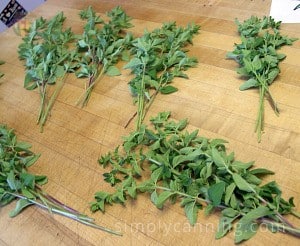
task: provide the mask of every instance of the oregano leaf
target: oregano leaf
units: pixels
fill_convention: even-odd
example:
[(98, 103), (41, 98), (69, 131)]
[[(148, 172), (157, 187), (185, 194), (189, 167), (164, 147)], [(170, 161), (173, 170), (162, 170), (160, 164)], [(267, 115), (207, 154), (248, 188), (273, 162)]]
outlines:
[(230, 217), (222, 216), (219, 221), (217, 232), (216, 231), (215, 238), (218, 239), (219, 239), (225, 236), (233, 227), (233, 221), (236, 219)]
[(235, 183), (232, 183), (226, 187), (225, 195), (225, 199), (224, 201), (226, 205), (229, 205), (229, 202), (231, 198), (235, 188), (236, 188), (236, 187)]
[(208, 192), (209, 197), (212, 202), (213, 205), (216, 206), (220, 205), (221, 203), (222, 197), (225, 191), (225, 182), (221, 181), (221, 182), (215, 184), (209, 187)]
[(114, 66), (109, 66), (106, 72), (107, 75), (112, 76), (117, 76), (121, 75), (121, 74), (120, 70), (116, 67)]
[(9, 215), (10, 217), (14, 217), (18, 215), (22, 210), (29, 206), (33, 204), (33, 203), (26, 199), (19, 199), (16, 204), (16, 205), (15, 209), (10, 212)]
[(236, 185), (240, 190), (250, 192), (255, 192), (255, 191), (251, 185), (244, 179), (238, 174), (234, 173), (233, 172), (232, 177)]
[(196, 202), (195, 201), (191, 201), (193, 202), (190, 202), (184, 205), (184, 210), (187, 217), (191, 225), (195, 225), (197, 221), (198, 213), (199, 208)]
[(137, 67), (141, 66), (143, 64), (141, 60), (137, 58), (133, 58), (128, 62), (130, 63), (127, 63), (124, 67), (124, 69), (135, 69)]
[(171, 196), (173, 195), (173, 192), (169, 191), (163, 191), (163, 192), (159, 194), (157, 198), (156, 203), (155, 205), (159, 208), (162, 208), (164, 204), (170, 197)]
[(160, 87), (160, 92), (163, 94), (170, 94), (178, 91), (179, 90), (175, 87), (170, 85), (166, 86), (165, 86), (161, 88)]
[(210, 151), (212, 151), (212, 158), (214, 162), (218, 167), (222, 168), (226, 167), (226, 164), (224, 160), (217, 149), (215, 148), (214, 148)]
[(251, 78), (245, 82), (241, 85), (239, 89), (242, 90), (240, 91), (246, 90), (250, 88), (257, 87), (259, 86), (259, 84), (256, 79)]
[(265, 206), (259, 206), (249, 212), (241, 218), (237, 225), (235, 235), (235, 243), (239, 243), (245, 240), (247, 240), (254, 236), (257, 232), (258, 226), (257, 222), (255, 222), (256, 219), (264, 217), (264, 216), (272, 214), (274, 212), (271, 212), (269, 208)]

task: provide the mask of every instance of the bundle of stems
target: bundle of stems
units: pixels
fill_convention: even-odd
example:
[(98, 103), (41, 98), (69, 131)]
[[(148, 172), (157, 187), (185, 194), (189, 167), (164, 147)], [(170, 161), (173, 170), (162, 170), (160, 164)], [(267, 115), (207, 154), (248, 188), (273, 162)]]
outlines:
[(96, 224), (93, 219), (73, 209), (59, 201), (41, 189), (41, 186), (47, 183), (47, 177), (42, 175), (35, 175), (29, 172), (28, 173), (28, 168), (36, 162), (40, 155), (35, 154), (30, 150), (31, 145), (25, 142), (19, 142), (13, 130), (8, 128), (4, 125), (0, 125), (0, 208), (10, 203), (15, 200), (17, 200), (15, 209), (10, 212), (10, 216), (14, 217), (17, 215), (27, 207), (33, 205), (46, 210), (50, 213), (58, 214), (74, 220), (83, 224), (117, 235), (121, 235), (120, 233)]
[[(67, 29), (63, 28), (63, 24), (66, 18), (64, 16), (62, 12), (48, 20), (41, 17), (37, 19), (32, 23), (19, 47), (18, 53), (21, 60), (25, 60), (25, 67), (26, 73), (24, 81), (24, 87), (28, 90), (33, 90), (37, 88), (40, 96), (40, 105), (37, 119), (37, 123), (42, 131), (57, 97), (62, 88), (66, 78), (66, 74), (73, 68), (72, 60), (74, 56), (74, 51), (71, 51), (70, 46), (75, 37), (70, 28)], [(56, 86), (51, 95), (49, 86)]]

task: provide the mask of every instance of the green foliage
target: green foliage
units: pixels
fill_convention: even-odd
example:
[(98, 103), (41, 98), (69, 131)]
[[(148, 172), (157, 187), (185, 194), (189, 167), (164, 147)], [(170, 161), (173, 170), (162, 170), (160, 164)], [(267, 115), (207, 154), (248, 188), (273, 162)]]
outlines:
[[(25, 61), (25, 72), (24, 87), (29, 90), (38, 89), (40, 96), (40, 108), (37, 123), (41, 126), (41, 132), (47, 119), (49, 113), (60, 90), (61, 90), (65, 74), (73, 68), (72, 60), (75, 53), (70, 51), (69, 46), (74, 39), (74, 35), (69, 27), (67, 30), (63, 26), (65, 18), (62, 12), (48, 20), (41, 17), (35, 20), (31, 25), (27, 33), (19, 47), (18, 51), (20, 59)], [(56, 84), (56, 88), (51, 96), (49, 95), (48, 85), (53, 85)]]
[[(27, 167), (31, 166), (39, 157), (39, 156), (30, 151), (31, 146), (29, 144), (17, 141), (16, 137), (13, 131), (2, 125), (0, 125), (0, 194), (0, 206), (3, 206), (9, 203), (16, 198), (15, 194), (19, 194), (29, 199), (36, 198), (34, 189), (36, 185), (41, 185), (46, 184), (47, 180), (46, 176), (38, 176), (27, 173)], [(15, 217), (21, 210), (27, 206), (31, 205), (33, 203), (27, 203), (25, 207), (25, 202), (21, 202), (17, 204), (16, 210), (12, 213)]]
[(56, 213), (70, 218), (87, 225), (118, 235), (119, 233), (95, 224), (92, 219), (87, 216), (80, 213), (56, 200), (56, 199), (49, 195), (39, 187), (47, 183), (47, 177), (45, 176), (35, 175), (28, 172), (27, 168), (33, 164), (38, 159), (40, 155), (35, 154), (30, 150), (31, 146), (30, 144), (23, 142), (19, 142), (13, 130), (8, 128), (4, 125), (0, 125), (0, 208), (10, 203), (14, 200), (17, 200), (15, 209), (10, 212), (10, 217), (15, 217), (27, 207), (33, 205), (46, 209), (51, 213)]
[(105, 21), (99, 16), (98, 16), (91, 6), (86, 9), (81, 11), (80, 14), (81, 19), (86, 21), (83, 34), (78, 37), (78, 63), (79, 69), (76, 73), (78, 78), (88, 78), (85, 87), (85, 92), (79, 99), (78, 104), (82, 106), (86, 106), (90, 97), (91, 92), (97, 81), (105, 74), (109, 76), (117, 76), (121, 74), (118, 68), (114, 66), (126, 53), (127, 48), (130, 44), (132, 38), (130, 34), (124, 34), (126, 29), (132, 27), (131, 19), (120, 7), (116, 7), (106, 14), (109, 20)]
[(234, 153), (227, 154), (224, 139), (208, 139), (204, 137), (198, 136), (198, 130), (191, 132), (186, 131), (187, 121), (183, 120), (176, 122), (169, 119), (170, 113), (164, 111), (151, 119), (152, 128), (143, 125), (124, 139), (122, 149), (119, 147), (113, 152), (101, 157), (98, 163), (104, 167), (110, 167), (111, 171), (104, 174), (105, 181), (115, 187), (115, 191), (111, 193), (102, 191), (95, 194), (95, 201), (91, 203), (91, 208), (94, 212), (98, 210), (105, 211), (105, 205), (117, 203), (125, 204), (128, 198), (136, 198), (139, 193), (146, 192), (150, 194), (151, 201), (157, 208), (162, 209), (165, 204), (179, 201), (189, 221), (193, 226), (197, 221), (198, 211), (205, 208), (205, 214), (213, 213), (216, 209), (222, 211), (216, 238), (221, 238), (233, 229), (233, 222), (238, 222), (235, 231), (235, 242), (239, 243), (254, 236), (261, 223), (274, 231), (283, 231), (299, 236), (300, 230), (292, 226), (282, 215), (289, 214), (296, 214), (292, 198), (287, 201), (282, 198), (280, 187), (273, 181), (261, 186), (262, 176), (274, 173), (264, 168), (257, 169), (253, 168), (254, 162), (245, 163), (235, 160)]
[[(135, 76), (129, 83), (130, 90), (137, 104), (137, 129), (140, 129), (143, 120), (157, 94), (168, 94), (176, 92), (178, 89), (170, 85), (175, 77), (187, 78), (185, 71), (191, 67), (195, 67), (197, 63), (197, 59), (193, 57), (189, 57), (186, 52), (185, 47), (192, 42), (193, 37), (197, 34), (200, 27), (198, 25), (190, 24), (185, 27), (178, 27), (175, 22), (164, 23), (163, 26), (150, 32), (146, 31), (143, 36), (135, 39), (132, 43), (133, 47), (131, 50), (133, 57), (123, 68), (130, 69)], [(131, 118), (127, 125), (133, 119)]]
[(285, 54), (279, 54), (276, 50), (285, 45), (291, 45), (297, 39), (292, 39), (281, 35), (279, 30), (281, 22), (275, 22), (272, 17), (264, 17), (261, 19), (253, 16), (241, 23), (237, 19), (236, 21), (242, 42), (239, 44), (235, 44), (235, 51), (227, 53), (227, 58), (235, 60), (240, 66), (237, 70), (238, 74), (239, 74), (248, 80), (240, 86), (240, 90), (245, 90), (253, 88), (258, 88), (260, 97), (259, 102), (259, 107), (255, 130), (258, 135), (258, 141), (260, 142), (263, 129), (264, 115), (264, 97), (269, 100), (272, 107), (277, 115), (280, 113), (276, 103), (273, 98), (269, 89), (269, 87), (274, 81), (280, 72), (279, 67), (279, 62), (285, 58)]

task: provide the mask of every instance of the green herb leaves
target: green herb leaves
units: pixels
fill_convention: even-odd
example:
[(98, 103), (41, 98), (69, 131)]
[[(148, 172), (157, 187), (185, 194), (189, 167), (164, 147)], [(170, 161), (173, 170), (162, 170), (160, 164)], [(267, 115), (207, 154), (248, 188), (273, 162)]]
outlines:
[[(47, 178), (44, 176), (38, 176), (27, 173), (26, 169), (34, 163), (39, 157), (39, 156), (30, 151), (31, 145), (23, 142), (18, 142), (15, 135), (13, 131), (2, 125), (0, 125), (0, 191), (0, 206), (4, 206), (14, 200), (16, 196), (14, 194), (19, 194), (30, 199), (35, 198), (34, 189), (36, 185), (42, 185), (47, 182)], [(22, 203), (18, 205), (17, 211), (19, 212), (23, 209)], [(15, 211), (14, 216), (18, 213)]]
[(112, 76), (117, 76), (121, 74), (118, 68), (114, 66), (122, 57), (122, 53), (126, 50), (129, 45), (132, 38), (130, 34), (124, 35), (126, 29), (127, 29), (133, 26), (130, 22), (131, 18), (119, 7), (113, 9), (106, 14), (110, 21), (105, 21), (99, 16), (97, 16), (95, 11), (90, 7), (80, 12), (80, 17), (87, 22), (84, 28), (83, 34), (78, 39), (79, 64), (80, 69), (76, 72), (77, 78), (88, 78), (85, 87), (85, 92), (79, 99), (78, 104), (82, 106), (86, 106), (93, 88), (98, 80), (105, 74)]
[[(129, 83), (131, 91), (136, 100), (138, 106), (137, 115), (138, 113), (137, 129), (140, 129), (143, 120), (157, 94), (171, 94), (178, 90), (170, 84), (175, 77), (188, 78), (184, 71), (197, 64), (196, 58), (192, 58), (187, 55), (185, 48), (191, 42), (194, 35), (198, 33), (199, 26), (190, 24), (185, 27), (178, 27), (175, 22), (165, 23), (162, 27), (151, 32), (146, 31), (142, 37), (134, 39), (130, 33), (126, 33), (127, 28), (132, 28), (131, 19), (119, 6), (106, 13), (106, 21), (96, 14), (91, 6), (80, 12), (80, 18), (86, 21), (82, 35), (74, 36), (70, 29), (63, 29), (63, 23), (65, 19), (62, 12), (49, 21), (40, 18), (33, 22), (27, 34), (19, 48), (19, 58), (25, 60), (26, 74), (23, 86), (28, 90), (39, 89), (41, 100), (40, 110), (38, 120), (42, 130), (52, 106), (58, 94), (62, 87), (66, 72), (74, 72), (78, 78), (87, 78), (85, 85), (85, 91), (76, 103), (82, 107), (86, 106), (96, 83), (100, 80), (103, 75), (116, 76), (122, 74), (115, 64), (122, 59), (129, 62), (123, 67), (131, 70), (135, 76)], [(49, 100), (47, 86), (57, 83), (57, 88)], [(133, 55), (131, 61), (129, 49)], [(76, 47), (72, 46), (76, 40)]]
[(260, 97), (259, 102), (259, 107), (255, 130), (258, 135), (258, 142), (260, 142), (263, 129), (264, 115), (264, 98), (266, 97), (270, 102), (272, 107), (276, 114), (279, 114), (279, 110), (276, 103), (271, 94), (269, 87), (274, 81), (278, 75), (280, 71), (278, 67), (280, 62), (285, 58), (284, 54), (277, 53), (276, 50), (285, 45), (290, 45), (297, 39), (291, 39), (280, 34), (279, 30), (281, 22), (275, 22), (272, 17), (264, 17), (263, 20), (253, 16), (241, 24), (237, 19), (236, 22), (241, 38), (242, 44), (235, 44), (235, 51), (227, 53), (227, 58), (235, 60), (240, 66), (236, 71), (242, 76), (249, 79), (240, 86), (240, 90), (246, 90), (252, 88), (258, 88)]
[[(63, 13), (60, 13), (48, 21), (42, 18), (39, 18), (32, 23), (18, 50), (20, 59), (25, 61), (25, 65), (26, 73), (24, 83), (24, 87), (29, 90), (38, 89), (40, 96), (40, 108), (37, 121), (42, 131), (47, 118), (57, 96), (63, 85), (65, 74), (69, 71), (70, 67), (71, 53), (69, 49), (70, 43), (74, 40), (74, 36), (70, 28), (68, 29), (63, 28), (63, 24), (65, 19)], [(49, 93), (48, 85), (53, 85), (56, 84), (56, 88), (50, 97)]]
[(268, 207), (264, 206), (260, 206), (252, 210), (242, 217), (237, 224), (237, 228), (235, 232), (235, 243), (239, 243), (250, 238), (255, 235), (259, 227), (259, 225), (257, 219), (263, 218), (269, 216), (273, 214), (271, 210)]
[[(122, 57), (126, 58), (126, 53), (132, 39), (131, 34), (125, 34), (125, 29), (132, 27), (131, 20), (119, 6), (107, 13), (108, 21), (102, 20), (91, 7), (80, 12), (80, 17), (87, 22), (84, 28), (83, 34), (75, 36), (70, 28), (64, 28), (63, 25), (66, 18), (60, 13), (48, 21), (41, 17), (35, 20), (31, 25), (22, 42), (19, 46), (19, 58), (25, 61), (26, 74), (24, 81), (24, 87), (29, 90), (38, 89), (40, 96), (40, 108), (37, 121), (42, 131), (45, 123), (56, 99), (63, 85), (67, 72), (76, 72), (77, 78), (88, 78), (85, 87), (85, 92), (79, 99), (78, 104), (82, 106), (86, 106), (92, 90), (97, 80), (105, 74), (112, 76), (120, 75), (120, 71), (115, 65)], [(56, 84), (56, 87), (51, 95), (47, 86)]]
[(221, 203), (223, 195), (225, 191), (225, 183), (222, 181), (219, 182), (213, 185), (207, 190), (208, 194), (209, 197), (212, 202), (212, 205), (215, 206), (219, 206)]
[(197, 59), (189, 57), (184, 49), (186, 45), (192, 42), (192, 38), (197, 34), (200, 27), (198, 25), (190, 24), (185, 27), (178, 27), (174, 21), (169, 23), (165, 23), (161, 28), (153, 30), (152, 32), (145, 31), (143, 36), (133, 40), (131, 52), (134, 56), (124, 68), (130, 69), (135, 76), (129, 83), (131, 93), (134, 97), (137, 104), (137, 129), (139, 130), (145, 116), (157, 94), (168, 94), (176, 92), (178, 90), (173, 86), (169, 85), (175, 77), (187, 78), (187, 75), (184, 73), (188, 68), (193, 67), (197, 64)]
[[(16, 198), (15, 194), (19, 194), (29, 199), (33, 199), (36, 197), (34, 191), (36, 185), (42, 185), (47, 182), (47, 178), (44, 176), (39, 176), (33, 175), (27, 172), (26, 168), (32, 165), (39, 157), (29, 150), (31, 146), (29, 144), (17, 141), (16, 137), (13, 131), (2, 125), (0, 125), (0, 188), (1, 192), (0, 197), (0, 206), (3, 206), (9, 203)], [(15, 210), (12, 214), (14, 216), (18, 214), (24, 208), (32, 204), (33, 203), (19, 202)]]
[(15, 209), (10, 212), (10, 217), (15, 217), (27, 207), (31, 205), (35, 205), (51, 212), (59, 214), (75, 220), (81, 223), (118, 235), (120, 234), (109, 229), (96, 225), (92, 219), (63, 204), (42, 190), (41, 190), (40, 186), (48, 182), (46, 176), (35, 175), (28, 172), (26, 168), (30, 166), (40, 157), (31, 151), (30, 152), (31, 145), (27, 143), (18, 141), (12, 129), (8, 129), (5, 125), (0, 125), (0, 208), (10, 203), (14, 200), (17, 200)]
[(115, 187), (115, 192), (109, 193), (101, 191), (95, 194), (95, 200), (91, 205), (92, 211), (105, 211), (105, 204), (119, 203), (124, 204), (129, 197), (135, 199), (139, 193), (146, 192), (150, 194), (151, 201), (157, 208), (162, 209), (164, 205), (179, 201), (189, 221), (193, 226), (197, 221), (198, 210), (205, 208), (205, 214), (213, 213), (215, 209), (222, 211), (216, 238), (221, 238), (231, 231), (234, 223), (238, 221), (235, 232), (235, 242), (239, 243), (254, 236), (261, 223), (265, 225), (273, 231), (284, 231), (299, 236), (300, 230), (293, 227), (282, 215), (289, 214), (294, 214), (292, 198), (287, 201), (282, 198), (279, 186), (274, 182), (270, 182), (260, 187), (262, 175), (273, 174), (269, 170), (261, 168), (253, 169), (254, 162), (245, 163), (235, 160), (234, 153), (227, 154), (223, 139), (209, 139), (199, 136), (197, 130), (190, 132), (186, 131), (187, 121), (183, 120), (176, 122), (169, 119), (170, 112), (162, 112), (151, 119), (152, 128), (141, 125), (140, 129), (133, 132), (125, 138), (121, 150), (120, 146), (113, 152), (101, 157), (98, 163), (104, 167), (110, 167), (111, 171), (104, 174), (105, 181)]

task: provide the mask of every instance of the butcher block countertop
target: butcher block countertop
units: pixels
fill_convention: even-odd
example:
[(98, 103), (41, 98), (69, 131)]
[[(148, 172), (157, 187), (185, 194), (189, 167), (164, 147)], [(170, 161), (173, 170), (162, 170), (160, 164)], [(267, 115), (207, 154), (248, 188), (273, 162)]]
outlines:
[[(90, 212), (89, 205), (96, 191), (110, 190), (110, 186), (103, 180), (102, 174), (107, 171), (97, 164), (99, 156), (106, 153), (122, 143), (122, 138), (135, 128), (133, 122), (125, 129), (126, 123), (136, 110), (128, 89), (130, 75), (128, 70), (122, 70), (122, 75), (117, 77), (105, 77), (96, 87), (92, 93), (88, 106), (82, 109), (76, 106), (76, 101), (83, 91), (83, 80), (79, 80), (72, 76), (68, 77), (42, 133), (36, 123), (39, 104), (39, 96), (37, 92), (23, 89), (24, 69), (22, 62), (18, 60), (17, 48), (22, 39), (11, 29), (0, 34), (0, 59), (7, 62), (0, 69), (6, 75), (1, 79), (0, 92), (0, 123), (15, 129), (18, 139), (32, 143), (34, 152), (41, 153), (40, 160), (29, 169), (32, 173), (48, 175), (49, 181), (44, 187), (47, 192), (66, 204), (93, 217), (98, 224), (123, 232), (123, 237), (116, 236), (91, 228), (57, 215), (50, 215), (47, 211), (31, 206), (13, 219), (9, 218), (8, 213), (14, 207), (15, 203), (0, 209), (0, 245), (180, 245), (234, 245), (234, 234), (230, 233), (219, 241), (214, 239), (219, 217), (219, 212), (206, 217), (200, 210), (196, 227), (190, 226), (182, 208), (178, 205), (167, 204), (162, 211), (158, 209), (151, 203), (148, 194), (142, 194), (135, 200), (128, 200), (125, 206), (118, 205), (108, 206), (105, 214)], [(276, 180), (282, 189), (284, 198), (294, 197), (295, 206), (300, 210), (300, 40), (296, 41), (293, 46), (283, 47), (281, 51), (287, 55), (287, 59), (280, 63), (281, 74), (270, 88), (281, 112), (279, 118), (275, 115), (269, 103), (265, 102), (265, 127), (261, 143), (258, 143), (254, 128), (257, 112), (259, 95), (257, 90), (239, 91), (239, 86), (243, 81), (236, 72), (237, 64), (232, 60), (225, 60), (226, 52), (233, 50), (234, 43), (241, 42), (233, 19), (244, 20), (252, 15), (263, 16), (269, 14), (271, 0), (144, 0), (86, 0), (48, 0), (26, 17), (29, 21), (41, 16), (50, 18), (62, 10), (67, 18), (66, 25), (71, 26), (75, 33), (81, 33), (84, 22), (79, 19), (78, 12), (90, 4), (101, 15), (119, 5), (132, 17), (134, 26), (131, 30), (134, 35), (141, 35), (145, 29), (150, 30), (161, 26), (162, 22), (175, 21), (181, 26), (193, 21), (201, 26), (200, 34), (194, 38), (194, 45), (189, 47), (190, 53), (199, 59), (198, 66), (187, 71), (190, 80), (176, 79), (173, 84), (180, 89), (176, 93), (169, 95), (160, 95), (156, 98), (145, 122), (152, 116), (162, 111), (171, 111), (173, 120), (188, 118), (191, 129), (199, 128), (200, 135), (210, 138), (222, 138), (228, 140), (227, 149), (234, 151), (238, 160), (247, 162), (255, 160), (256, 166), (273, 170), (276, 174), (266, 180)], [(262, 227), (254, 238), (243, 245), (299, 245), (299, 239), (280, 233), (273, 234)], [(292, 37), (300, 38), (300, 24), (282, 24), (282, 33)], [(292, 222), (300, 226), (299, 220), (291, 218)]]

